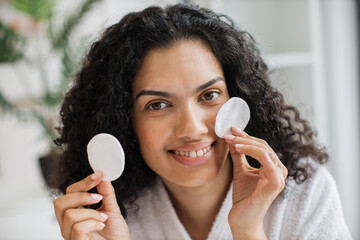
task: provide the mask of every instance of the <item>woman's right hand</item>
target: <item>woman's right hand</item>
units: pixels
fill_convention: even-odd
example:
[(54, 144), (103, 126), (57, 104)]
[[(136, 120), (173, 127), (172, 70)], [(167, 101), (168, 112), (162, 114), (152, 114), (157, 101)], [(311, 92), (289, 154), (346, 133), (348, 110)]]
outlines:
[[(128, 227), (120, 211), (120, 209), (117, 203), (114, 189), (111, 183), (107, 181), (102, 181), (102, 172), (96, 172), (82, 180), (71, 185), (66, 190), (66, 194), (54, 201), (55, 214), (60, 226), (61, 233), (65, 240), (81, 240), (116, 239), (129, 240), (130, 236)], [(92, 205), (102, 201), (102, 205), (98, 210), (84, 208), (83, 205)], [(88, 193), (89, 190), (96, 186), (99, 194)]]

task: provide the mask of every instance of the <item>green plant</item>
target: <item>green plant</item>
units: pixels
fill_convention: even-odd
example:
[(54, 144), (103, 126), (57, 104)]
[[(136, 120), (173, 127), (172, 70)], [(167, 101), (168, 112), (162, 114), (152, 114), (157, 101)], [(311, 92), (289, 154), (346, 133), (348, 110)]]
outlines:
[[(62, 99), (72, 77), (77, 68), (85, 47), (83, 45), (84, 39), (76, 39), (72, 38), (74, 31), (81, 21), (85, 16), (99, 0), (84, 0), (75, 12), (66, 17), (61, 27), (54, 27), (55, 15), (54, 10), (57, 2), (53, 0), (9, 0), (9, 5), (17, 11), (28, 17), (28, 19), (34, 27), (35, 34), (41, 34), (43, 38), (47, 41), (50, 47), (49, 51), (38, 55), (35, 57), (24, 54), (29, 41), (30, 37), (18, 32), (12, 27), (0, 20), (0, 63), (6, 63), (15, 64), (20, 61), (30, 65), (39, 71), (43, 90), (40, 96), (24, 96), (27, 102), (30, 107), (25, 107), (16, 102), (13, 102), (4, 95), (4, 91), (0, 90), (0, 114), (15, 114), (23, 119), (30, 121), (35, 121), (42, 127), (44, 136), (50, 140), (51, 144), (55, 136), (56, 117), (59, 105)], [(50, 87), (46, 66), (48, 60), (51, 55), (59, 57), (61, 64), (60, 68), (61, 76), (55, 88)], [(43, 27), (44, 25), (47, 31), (40, 31)]]
[(23, 49), (25, 41), (25, 38), (16, 33), (12, 28), (8, 27), (5, 23), (0, 20), (0, 63), (7, 62), (14, 62), (22, 58), (23, 54)]

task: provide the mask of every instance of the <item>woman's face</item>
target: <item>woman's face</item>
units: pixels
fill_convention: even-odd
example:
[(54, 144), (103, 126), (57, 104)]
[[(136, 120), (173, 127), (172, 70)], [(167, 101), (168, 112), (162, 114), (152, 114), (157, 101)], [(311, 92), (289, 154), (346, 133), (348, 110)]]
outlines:
[(133, 98), (134, 102), (133, 115), (133, 125), (140, 145), (142, 156), (149, 167), (164, 179), (178, 185), (191, 187), (203, 185), (212, 180), (223, 170), (228, 154), (228, 146), (224, 140), (217, 137), (214, 130), (216, 115), (220, 108), (229, 98), (223, 71), (221, 66), (207, 45), (200, 41), (189, 40), (180, 42), (169, 48), (162, 48), (151, 51), (146, 55), (133, 83)]

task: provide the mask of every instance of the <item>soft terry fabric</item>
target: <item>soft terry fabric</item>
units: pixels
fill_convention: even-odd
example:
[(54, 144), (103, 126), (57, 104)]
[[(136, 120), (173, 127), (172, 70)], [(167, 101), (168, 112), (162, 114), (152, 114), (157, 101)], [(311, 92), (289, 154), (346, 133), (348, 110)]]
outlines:
[[(318, 167), (314, 175), (303, 184), (297, 184), (292, 180), (288, 180), (285, 188), (285, 192), (275, 199), (268, 211), (264, 219), (264, 230), (269, 240), (314, 239), (319, 240), (324, 239), (328, 240), (333, 239), (352, 239), (345, 223), (336, 185), (333, 179), (327, 170), (322, 167)], [(127, 220), (130, 230), (132, 240), (144, 240), (149, 239), (160, 240), (165, 239), (178, 240), (191, 240), (189, 235), (178, 218), (162, 182), (159, 180), (155, 187), (146, 191), (137, 201), (139, 208), (138, 214), (130, 216)], [(227, 217), (232, 205), (232, 186), (229, 191), (216, 218), (210, 233), (206, 239), (210, 240), (233, 239), (230, 228), (227, 222)]]

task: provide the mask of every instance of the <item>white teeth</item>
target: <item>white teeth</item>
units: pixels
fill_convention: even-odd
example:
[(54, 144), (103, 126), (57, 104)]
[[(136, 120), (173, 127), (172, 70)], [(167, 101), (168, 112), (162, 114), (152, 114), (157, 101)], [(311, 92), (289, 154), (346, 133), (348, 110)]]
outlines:
[(191, 151), (190, 153), (190, 157), (196, 157), (196, 152), (195, 151)]
[(189, 151), (191, 152), (179, 151), (175, 150), (174, 153), (177, 155), (185, 156), (190, 157), (198, 157), (202, 156), (207, 152), (210, 150), (211, 146), (209, 146), (207, 147), (197, 151)]

